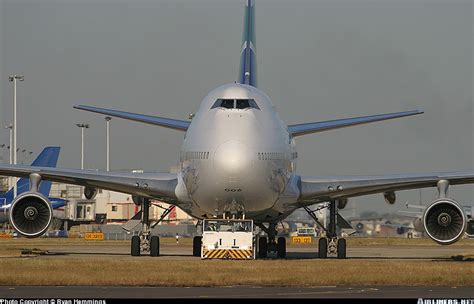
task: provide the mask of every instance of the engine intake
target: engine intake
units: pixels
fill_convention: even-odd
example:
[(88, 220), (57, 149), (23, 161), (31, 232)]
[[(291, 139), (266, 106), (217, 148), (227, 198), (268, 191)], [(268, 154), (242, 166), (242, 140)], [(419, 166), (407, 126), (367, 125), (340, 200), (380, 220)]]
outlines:
[(435, 201), (429, 206), (426, 209), (423, 216), (423, 222), (424, 228), (430, 238), (442, 245), (449, 245), (459, 240), (463, 235), (466, 230), (466, 216), (462, 208), (454, 200), (443, 198)]
[(40, 193), (32, 192), (27, 192), (18, 196), (12, 203), (9, 214), (9, 220), (15, 230), (22, 235), (29, 238), (33, 238), (38, 237), (45, 233), (51, 223), (53, 215), (53, 211), (49, 200)]

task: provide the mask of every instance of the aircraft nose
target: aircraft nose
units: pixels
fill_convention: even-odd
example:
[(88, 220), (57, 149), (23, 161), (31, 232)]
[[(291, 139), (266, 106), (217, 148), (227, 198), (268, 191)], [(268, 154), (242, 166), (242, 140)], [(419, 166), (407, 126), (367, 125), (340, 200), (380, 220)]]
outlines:
[(214, 158), (214, 166), (217, 174), (219, 172), (220, 177), (228, 181), (238, 181), (246, 177), (244, 176), (249, 173), (249, 169), (251, 166), (252, 159), (251, 158), (251, 153), (245, 144), (239, 141), (233, 140), (224, 143), (218, 146), (215, 153)]

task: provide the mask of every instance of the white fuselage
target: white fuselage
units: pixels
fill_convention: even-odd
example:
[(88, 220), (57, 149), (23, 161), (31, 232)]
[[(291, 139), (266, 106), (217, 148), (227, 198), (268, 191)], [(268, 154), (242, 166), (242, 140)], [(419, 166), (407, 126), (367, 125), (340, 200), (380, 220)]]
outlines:
[[(226, 211), (239, 210), (244, 212), (246, 217), (266, 221), (279, 217), (289, 211), (276, 203), (280, 200), (283, 205), (289, 198), (294, 204), (299, 194), (291, 182), (294, 175), (296, 157), (295, 144), (267, 95), (257, 88), (241, 84), (228, 84), (211, 91), (203, 100), (186, 133), (180, 155), (181, 177), (187, 191), (188, 197), (192, 202), (192, 210), (186, 210), (198, 218), (220, 216)], [(213, 107), (218, 99), (253, 99), (259, 108), (235, 108)], [(288, 198), (281, 200), (282, 196)]]

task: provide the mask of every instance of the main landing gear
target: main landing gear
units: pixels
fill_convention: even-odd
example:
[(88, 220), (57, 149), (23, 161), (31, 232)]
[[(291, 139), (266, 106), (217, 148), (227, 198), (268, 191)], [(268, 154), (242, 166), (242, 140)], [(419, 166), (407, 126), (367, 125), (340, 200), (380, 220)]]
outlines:
[[(168, 208), (163, 208), (165, 210), (159, 220), (151, 225), (149, 217), (150, 200), (146, 198), (141, 198), (141, 215), (140, 224), (143, 226), (138, 235), (134, 235), (131, 240), (131, 256), (140, 256), (142, 252), (148, 252), (151, 256), (156, 257), (160, 255), (160, 241), (159, 237), (155, 235), (151, 235), (151, 228), (153, 228), (167, 216), (172, 210), (175, 206), (171, 206)], [(128, 230), (127, 228), (123, 227), (124, 229)]]
[(276, 227), (276, 223), (269, 223), (269, 226), (267, 227), (261, 223), (256, 225), (268, 234), (268, 238), (264, 236), (258, 239), (258, 258), (266, 258), (269, 253), (276, 253), (278, 258), (286, 258), (286, 239), (283, 237), (279, 237), (275, 242), (276, 234), (277, 234)]
[[(352, 228), (349, 223), (340, 216), (338, 212), (338, 206), (339, 202), (336, 200), (329, 202), (328, 206), (321, 207), (313, 211), (306, 207), (304, 208), (322, 229), (326, 232), (326, 237), (319, 238), (318, 247), (318, 257), (323, 259), (328, 257), (328, 255), (342, 259), (346, 259), (346, 240), (343, 238), (338, 238), (337, 229), (338, 224), (342, 228)], [(320, 222), (318, 220), (314, 213), (324, 208), (329, 208), (329, 223), (328, 227), (324, 227), (324, 225)]]

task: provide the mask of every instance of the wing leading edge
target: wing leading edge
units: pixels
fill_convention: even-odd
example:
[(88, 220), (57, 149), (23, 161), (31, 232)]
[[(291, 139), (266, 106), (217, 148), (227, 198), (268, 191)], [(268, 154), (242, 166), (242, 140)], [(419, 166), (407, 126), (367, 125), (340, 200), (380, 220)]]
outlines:
[(379, 176), (339, 176), (317, 177), (301, 177), (300, 182), (300, 188), (301, 194), (299, 200), (300, 203), (311, 203), (341, 198), (347, 198), (385, 192), (433, 187), (437, 186), (438, 181), (443, 180), (448, 180), (451, 185), (469, 184), (474, 183), (474, 171), (468, 171), (464, 172), (442, 172), (426, 174), (381, 175)]
[(398, 118), (415, 115), (423, 114), (423, 111), (416, 110), (414, 111), (409, 111), (375, 115), (342, 119), (332, 120), (327, 121), (306, 123), (290, 125), (288, 127), (288, 131), (293, 137), (305, 135), (315, 133), (352, 126), (386, 120)]
[(175, 191), (178, 181), (176, 173), (141, 173), (90, 171), (86, 170), (68, 169), (53, 168), (47, 167), (40, 167), (13, 165), (0, 165), (0, 175), (21, 177), (26, 178), (32, 173), (37, 173), (45, 180), (91, 187), (114, 191), (151, 198), (158, 199), (175, 204), (177, 203)]
[(76, 109), (112, 116), (135, 121), (163, 127), (181, 131), (186, 131), (190, 124), (190, 122), (181, 120), (173, 119), (141, 114), (101, 108), (91, 106), (81, 105), (74, 105), (73, 107)]

